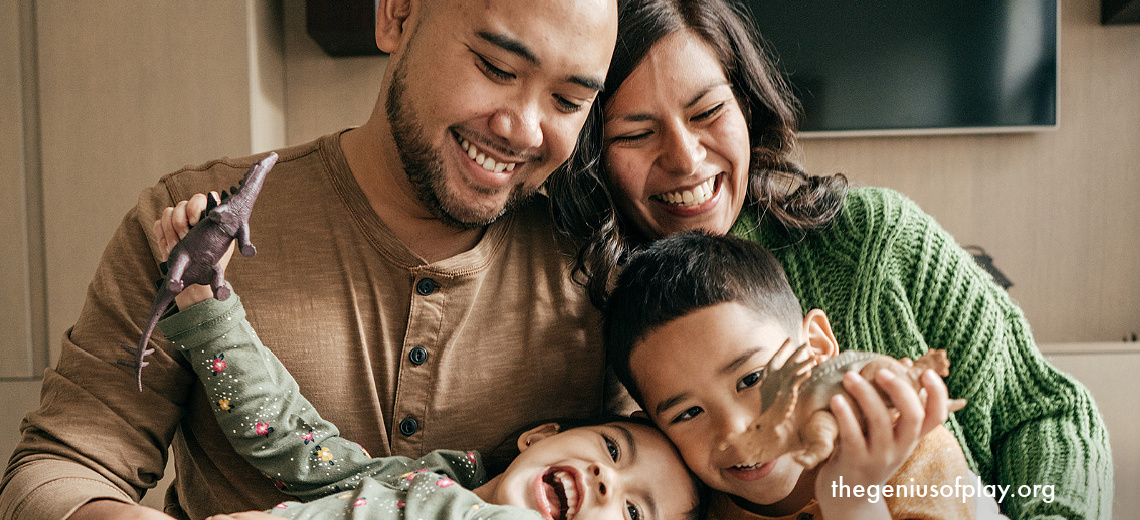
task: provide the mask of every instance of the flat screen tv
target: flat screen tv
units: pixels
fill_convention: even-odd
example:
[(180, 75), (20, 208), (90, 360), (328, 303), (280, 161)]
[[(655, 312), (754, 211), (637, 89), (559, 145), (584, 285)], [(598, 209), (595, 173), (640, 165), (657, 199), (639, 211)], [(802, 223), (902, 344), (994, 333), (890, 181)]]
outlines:
[(801, 128), (805, 135), (1012, 132), (1054, 129), (1057, 124), (1057, 58), (1058, 6), (1056, 0), (964, 0), (945, 2), (902, 0), (739, 0), (754, 20), (769, 49), (787, 75), (805, 110)]

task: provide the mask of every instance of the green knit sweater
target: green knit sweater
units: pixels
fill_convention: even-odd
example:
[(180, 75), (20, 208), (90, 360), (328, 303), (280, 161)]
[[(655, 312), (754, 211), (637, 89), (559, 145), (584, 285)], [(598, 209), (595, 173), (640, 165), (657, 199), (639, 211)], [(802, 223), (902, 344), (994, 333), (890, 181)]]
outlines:
[[(820, 308), (828, 314), (841, 348), (874, 351), (896, 356), (918, 357), (929, 348), (946, 348), (952, 367), (947, 383), (951, 397), (966, 398), (968, 407), (952, 415), (947, 425), (962, 445), (972, 470), (988, 484), (1011, 485), (1001, 510), (1014, 519), (1041, 518), (1110, 519), (1113, 488), (1111, 455), (1105, 425), (1086, 387), (1047, 363), (1036, 347), (1022, 312), (946, 231), (905, 196), (887, 189), (860, 188), (850, 190), (842, 214), (825, 229), (794, 233), (745, 209), (730, 233), (765, 245), (779, 259), (804, 310)], [(1053, 485), (1051, 498), (1042, 486), (1033, 494), (1034, 485)]]

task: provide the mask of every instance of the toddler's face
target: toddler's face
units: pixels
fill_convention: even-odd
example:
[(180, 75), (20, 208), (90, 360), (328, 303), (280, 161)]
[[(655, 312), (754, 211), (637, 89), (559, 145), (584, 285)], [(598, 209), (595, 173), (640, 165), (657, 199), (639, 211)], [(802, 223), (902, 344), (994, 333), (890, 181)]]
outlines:
[[(746, 454), (746, 434), (761, 411), (759, 386), (765, 366), (790, 335), (788, 330), (773, 320), (762, 320), (746, 307), (734, 302), (726, 302), (697, 310), (654, 329), (635, 345), (630, 360), (633, 377), (643, 396), (646, 411), (675, 444), (694, 473), (712, 488), (738, 496), (756, 504), (773, 504), (789, 496), (801, 476), (802, 468), (787, 455), (771, 460), (750, 460)], [(799, 343), (803, 330), (795, 330), (791, 340)]]
[(612, 520), (680, 520), (695, 507), (697, 496), (693, 481), (675, 448), (661, 432), (654, 428), (640, 424), (616, 422), (595, 426), (581, 427), (559, 432), (554, 424), (542, 425), (519, 438), (520, 454), (497, 480), (492, 497), (483, 497), (492, 503), (520, 506), (536, 510), (547, 520), (573, 520), (577, 518)]

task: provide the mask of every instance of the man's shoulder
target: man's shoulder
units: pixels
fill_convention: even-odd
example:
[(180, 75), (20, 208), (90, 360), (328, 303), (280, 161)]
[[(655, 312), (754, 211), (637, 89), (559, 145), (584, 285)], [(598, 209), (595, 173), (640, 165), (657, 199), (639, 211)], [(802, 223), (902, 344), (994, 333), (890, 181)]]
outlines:
[[(183, 200), (196, 193), (223, 190), (236, 185), (254, 163), (264, 158), (269, 151), (236, 158), (224, 157), (196, 165), (189, 165), (163, 176), (159, 181), (170, 193), (172, 200)], [(323, 138), (310, 142), (275, 150), (279, 157), (271, 175), (275, 177), (314, 170), (314, 164), (319, 164), (319, 155)]]

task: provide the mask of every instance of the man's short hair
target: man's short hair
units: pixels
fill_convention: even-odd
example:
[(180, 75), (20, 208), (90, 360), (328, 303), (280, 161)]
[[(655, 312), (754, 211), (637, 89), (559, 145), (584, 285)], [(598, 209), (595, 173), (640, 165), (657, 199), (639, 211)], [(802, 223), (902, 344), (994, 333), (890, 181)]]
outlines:
[(735, 302), (754, 312), (759, 319), (772, 321), (792, 332), (802, 324), (803, 312), (778, 260), (759, 244), (729, 236), (717, 236), (701, 231), (686, 231), (658, 240), (632, 255), (622, 270), (606, 303), (603, 315), (603, 336), (609, 364), (635, 400), (644, 406), (643, 398), (633, 379), (629, 362), (634, 346), (655, 328), (700, 309), (726, 302)]

